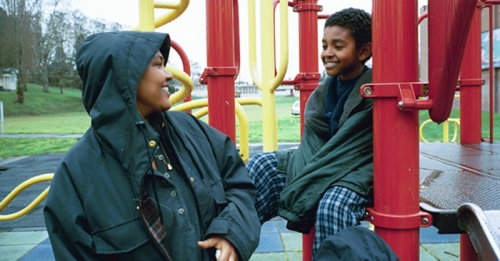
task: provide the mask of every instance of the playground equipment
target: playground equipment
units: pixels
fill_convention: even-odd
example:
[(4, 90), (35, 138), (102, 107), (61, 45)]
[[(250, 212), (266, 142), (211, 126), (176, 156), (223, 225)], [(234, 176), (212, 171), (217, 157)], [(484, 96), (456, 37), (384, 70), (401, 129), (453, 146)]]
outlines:
[[(460, 119), (447, 119), (449, 120), (445, 120), (442, 124), (443, 128), (443, 137), (442, 141), (445, 142), (455, 142), (457, 139), (458, 135), (458, 131), (460, 123)], [(419, 132), (419, 134), (420, 140), (424, 142), (428, 142), (428, 140), (424, 138), (424, 127), (428, 124), (434, 122), (430, 119), (425, 121), (420, 125)], [(450, 121), (453, 125), (453, 135), (451, 141), (449, 138), (449, 125)]]
[[(500, 257), (498, 224), (500, 168), (491, 163), (499, 161), (500, 146), (494, 143), (491, 116), (489, 144), (481, 138), (481, 86), (484, 82), (481, 78), (480, 55), (481, 9), (490, 8), (490, 46), (492, 37), (492, 16), (491, 5), (500, 4), (500, 0), (428, 0), (428, 13), (417, 18), (417, 0), (373, 0), (372, 8), (373, 42), (373, 83), (364, 85), (360, 95), (374, 100), (374, 206), (367, 210), (366, 217), (375, 227), (375, 232), (379, 234), (402, 260), (419, 260), (419, 228), (434, 225), (443, 233), (460, 233), (460, 260), (478, 260), (478, 256), (487, 259)], [(259, 76), (257, 62), (255, 0), (248, 1), (250, 47), (249, 52), (252, 78), (262, 92), (262, 99), (234, 98), (234, 81), (239, 72), (239, 41), (238, 0), (207, 0), (207, 64), (200, 81), (208, 86), (208, 99), (191, 102), (189, 96), (192, 89), (188, 61), (182, 49), (174, 41), (172, 47), (182, 56), (184, 71), (168, 67), (183, 85), (183, 89), (171, 97), (174, 104), (184, 99), (184, 104), (174, 106), (173, 110), (188, 110), (205, 107), (193, 114), (200, 116), (209, 114), (209, 123), (236, 141), (235, 113), (240, 123), (240, 153), (245, 161), (248, 156), (244, 110), (240, 105), (257, 104), (263, 106), (263, 151), (273, 151), (277, 145), (274, 91), (279, 84), (290, 84), (300, 91), (301, 112), (310, 94), (318, 86), (318, 19), (326, 17), (316, 0), (260, 1), (262, 62)], [(460, 123), (460, 143), (418, 143), (418, 110), (429, 110), (430, 119), (446, 125), (457, 86), (460, 93), (460, 107), (468, 110), (461, 110), (460, 119), (453, 122)], [(180, 1), (176, 4), (158, 4), (150, 0), (142, 0), (139, 7), (141, 15), (139, 30), (151, 31), (181, 14), (188, 7), (189, 1)], [(288, 62), (288, 29), (286, 21), (290, 8), (299, 15), (299, 47), (300, 71), (293, 81), (283, 81)], [(428, 18), (429, 38), (429, 83), (418, 82), (418, 21)], [(278, 67), (275, 62), (274, 13), (279, 3), (280, 17), (280, 62)], [(311, 260), (313, 232), (303, 237), (303, 260)], [(159, 19), (154, 19), (153, 8), (166, 8), (174, 11)], [(490, 115), (492, 111), (493, 83), (490, 79)]]
[[(426, 159), (419, 155), (426, 154), (436, 157), (441, 153), (440, 162), (449, 162), (447, 155), (457, 155), (452, 164), (463, 171), (459, 173), (466, 173), (464, 165), (481, 165), (485, 162), (461, 162), (460, 159), (467, 159), (468, 144), (474, 144), (474, 150), (482, 151), (486, 149), (481, 143), (481, 118), (480, 97), (482, 80), (479, 64), (480, 12), (483, 5), (491, 2), (474, 0), (460, 1), (445, 0), (441, 1), (429, 1), (428, 11), (429, 49), (429, 84), (416, 82), (417, 76), (417, 53), (416, 1), (409, 0), (395, 1), (374, 1), (373, 3), (373, 49), (374, 84), (364, 86), (361, 91), (363, 96), (374, 100), (374, 207), (368, 210), (367, 217), (375, 224), (375, 230), (391, 247), (402, 260), (418, 260), (419, 228), (431, 224), (438, 226), (446, 215), (456, 217), (457, 204), (445, 205), (436, 203), (443, 199), (442, 194), (429, 193), (427, 204), (422, 204), (422, 195), (432, 190), (446, 175), (435, 177), (421, 169), (419, 160)], [(443, 153), (442, 143), (438, 151), (431, 143), (418, 144), (417, 139), (418, 110), (429, 109), (431, 118), (435, 121), (442, 122), (448, 118), (459, 75), (460, 74), (460, 97), (461, 107), (468, 109), (460, 114), (461, 129), (460, 144)], [(482, 249), (478, 246), (473, 246), (467, 234), (461, 234), (460, 253), (460, 260), (477, 260), (476, 249)], [(459, 182), (463, 175), (457, 175), (447, 180), (455, 182), (446, 185), (459, 194), (465, 193), (466, 184)], [(419, 175), (430, 179), (433, 186), (419, 188)], [(446, 173), (438, 163), (429, 163), (433, 173)], [(495, 201), (483, 201), (481, 208), (499, 208)], [(498, 181), (498, 176), (490, 175), (494, 181)], [(403, 155), (395, 160), (393, 155)]]
[[(0, 212), (6, 207), (8, 206), (10, 202), (23, 191), (35, 184), (46, 181), (51, 181), (54, 174), (50, 173), (48, 174), (42, 174), (29, 179), (25, 181), (15, 188), (12, 192), (7, 195), (7, 197), (0, 202)], [(25, 215), (35, 208), (39, 204), (48, 196), (49, 187), (47, 187), (34, 201), (24, 208), (18, 212), (6, 215), (0, 215), (0, 221), (4, 221), (16, 219), (21, 217)]]

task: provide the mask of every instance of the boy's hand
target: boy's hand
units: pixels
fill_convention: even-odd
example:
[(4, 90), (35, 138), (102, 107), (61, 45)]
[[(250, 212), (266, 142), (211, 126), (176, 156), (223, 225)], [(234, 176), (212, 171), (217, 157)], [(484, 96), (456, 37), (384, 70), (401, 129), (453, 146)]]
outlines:
[(232, 244), (227, 240), (225, 238), (218, 236), (216, 236), (203, 241), (198, 241), (198, 246), (201, 248), (206, 249), (214, 247), (220, 251), (220, 254), (218, 258), (217, 256), (217, 261), (238, 261), (238, 255), (236, 250)]

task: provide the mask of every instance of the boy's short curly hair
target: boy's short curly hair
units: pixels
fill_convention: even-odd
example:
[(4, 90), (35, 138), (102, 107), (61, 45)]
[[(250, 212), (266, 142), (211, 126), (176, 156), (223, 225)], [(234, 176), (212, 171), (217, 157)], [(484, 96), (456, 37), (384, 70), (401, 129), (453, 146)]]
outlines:
[(364, 44), (372, 42), (372, 34), (371, 19), (371, 15), (365, 11), (361, 9), (351, 8), (347, 8), (331, 14), (325, 22), (324, 28), (330, 27), (335, 25), (343, 27), (349, 29), (355, 40), (356, 45), (356, 49), (358, 49), (364, 45)]

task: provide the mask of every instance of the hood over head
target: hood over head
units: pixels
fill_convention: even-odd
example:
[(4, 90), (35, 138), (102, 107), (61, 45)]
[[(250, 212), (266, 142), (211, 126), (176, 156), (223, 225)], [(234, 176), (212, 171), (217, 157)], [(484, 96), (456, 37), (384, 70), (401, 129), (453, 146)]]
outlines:
[[(83, 82), (82, 99), (84, 105), (92, 120), (92, 128), (106, 151), (121, 161), (125, 168), (129, 168), (127, 161), (142, 156), (151, 156), (152, 150), (147, 145), (152, 140), (158, 140), (159, 135), (141, 116), (136, 105), (137, 90), (140, 79), (158, 50), (163, 54), (165, 62), (169, 59), (170, 39), (168, 34), (152, 32), (118, 31), (94, 34), (86, 38), (78, 48), (76, 56), (76, 63), (78, 72)], [(137, 155), (141, 151), (148, 154)]]
[(94, 34), (86, 38), (78, 48), (76, 56), (76, 63), (78, 72), (83, 82), (83, 102), (87, 111), (90, 112), (102, 90), (113, 80), (135, 94), (139, 81), (150, 62), (158, 50), (163, 54), (165, 62), (168, 60), (170, 47), (170, 38), (167, 34), (148, 32), (120, 31)]

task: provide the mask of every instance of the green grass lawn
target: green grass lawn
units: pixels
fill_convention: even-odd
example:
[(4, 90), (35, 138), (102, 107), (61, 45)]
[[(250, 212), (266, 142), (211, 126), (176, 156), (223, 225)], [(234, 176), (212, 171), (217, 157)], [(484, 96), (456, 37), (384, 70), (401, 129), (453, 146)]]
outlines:
[[(64, 89), (63, 95), (58, 88), (50, 88), (50, 93), (43, 93), (41, 86), (30, 84), (25, 95), (25, 104), (17, 104), (12, 102), (16, 99), (15, 92), (0, 92), (0, 100), (4, 102), (5, 124), (4, 130), (6, 134), (31, 133), (54, 134), (82, 134), (90, 127), (90, 118), (87, 114), (81, 102), (81, 91), (72, 89)], [(73, 138), (21, 138), (0, 138), (0, 158), (5, 158), (24, 155), (31, 155), (66, 152), (77, 140)], [(278, 142), (298, 142), (300, 138), (300, 116), (291, 116), (291, 106), (299, 97), (276, 97), (276, 107)], [(250, 143), (262, 142), (262, 108), (257, 105), (245, 105), (244, 107), (249, 123), (249, 139)], [(442, 126), (435, 123), (428, 123), (423, 130), (424, 138), (430, 142), (443, 140)], [(483, 113), (483, 137), (489, 139), (489, 117), (488, 113)], [(495, 132), (494, 137), (500, 137), (500, 114), (495, 114)], [(429, 118), (427, 111), (420, 111), (420, 124)], [(450, 118), (459, 118), (459, 110), (452, 110)], [(454, 125), (450, 124), (449, 140), (453, 137)], [(236, 120), (237, 139), (239, 135), (239, 124)], [(206, 121), (207, 117), (201, 119)]]

